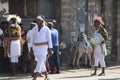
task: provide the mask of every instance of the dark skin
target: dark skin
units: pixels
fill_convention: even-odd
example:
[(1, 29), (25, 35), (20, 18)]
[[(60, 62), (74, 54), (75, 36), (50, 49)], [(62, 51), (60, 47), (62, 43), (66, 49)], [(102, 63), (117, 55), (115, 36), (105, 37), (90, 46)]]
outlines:
[[(38, 26), (38, 31), (40, 31), (43, 26), (43, 20), (41, 20), (37, 19), (36, 21)], [(48, 50), (48, 54), (51, 55), (52, 55), (52, 48), (49, 48)], [(31, 53), (33, 53), (33, 49), (31, 47), (30, 52)]]
[(40, 30), (43, 26), (43, 20), (41, 20), (37, 19), (38, 31), (40, 31)]
[(100, 25), (100, 22), (96, 20), (94, 22), (94, 27), (97, 29), (95, 30), (99, 29)]
[[(100, 22), (97, 20), (94, 21), (94, 26), (96, 30), (101, 29), (103, 30), (103, 27), (101, 26)], [(98, 76), (102, 76), (103, 75), (104, 76), (105, 75), (105, 67), (102, 67), (102, 72)], [(96, 72), (97, 72), (97, 66), (95, 66), (94, 73), (90, 75), (93, 76), (96, 75)], [(104, 35), (106, 33), (105, 38), (107, 37), (107, 33), (106, 32), (104, 32)], [(104, 41), (101, 42), (104, 43)], [(93, 48), (93, 49), (95, 49)], [(104, 37), (104, 36), (103, 36)], [(93, 46), (94, 47), (94, 46)], [(92, 54), (93, 55), (93, 54)]]
[[(96, 30), (103, 29), (103, 26), (101, 26), (100, 22), (96, 20), (94, 22), (94, 26)], [(103, 35), (103, 37), (105, 40), (102, 42), (103, 44), (106, 39), (107, 34), (106, 36), (105, 34), (105, 38)], [(103, 33), (106, 34), (108, 33)]]
[[(43, 20), (38, 19), (36, 20), (38, 27), (38, 31), (40, 31), (43, 26)], [(36, 80), (37, 79), (37, 75), (38, 77), (40, 73), (36, 72), (35, 74), (34, 72), (33, 80)], [(49, 48), (48, 50), (48, 54), (51, 55), (52, 53), (52, 48)], [(45, 80), (47, 80), (48, 76), (47, 78), (47, 71), (43, 72), (45, 75)], [(30, 50), (30, 54), (34, 55), (33, 54), (33, 50), (31, 46)]]

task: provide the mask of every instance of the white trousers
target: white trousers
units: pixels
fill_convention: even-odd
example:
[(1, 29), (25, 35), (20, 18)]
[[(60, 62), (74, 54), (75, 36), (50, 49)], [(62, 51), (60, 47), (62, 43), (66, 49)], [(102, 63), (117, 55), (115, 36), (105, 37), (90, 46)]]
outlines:
[(99, 45), (95, 47), (94, 53), (95, 63), (94, 61), (94, 66), (98, 66), (99, 62), (100, 62), (101, 67), (106, 67), (105, 62), (105, 56), (102, 52), (101, 46)]
[(42, 56), (35, 56), (35, 58), (37, 62), (36, 68), (35, 68), (34, 72), (39, 72), (39, 73), (47, 71), (46, 70), (46, 58), (44, 57), (43, 59)]
[(46, 63), (47, 51), (47, 47), (48, 49), (47, 45), (42, 45), (44, 46), (33, 46), (34, 56), (35, 54), (35, 59), (37, 62), (36, 67), (34, 71), (35, 72), (39, 72), (39, 73), (47, 71), (46, 70)]

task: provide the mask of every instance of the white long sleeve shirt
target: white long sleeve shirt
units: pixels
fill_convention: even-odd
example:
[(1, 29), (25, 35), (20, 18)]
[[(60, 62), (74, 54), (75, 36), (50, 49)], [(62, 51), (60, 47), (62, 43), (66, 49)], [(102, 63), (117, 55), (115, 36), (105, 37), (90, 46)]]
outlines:
[(30, 42), (30, 47), (33, 47), (35, 42), (36, 43), (48, 42), (48, 48), (52, 48), (53, 46), (52, 45), (51, 34), (50, 30), (47, 26), (43, 26), (39, 32), (38, 30), (38, 26), (35, 26), (32, 30), (32, 34)]

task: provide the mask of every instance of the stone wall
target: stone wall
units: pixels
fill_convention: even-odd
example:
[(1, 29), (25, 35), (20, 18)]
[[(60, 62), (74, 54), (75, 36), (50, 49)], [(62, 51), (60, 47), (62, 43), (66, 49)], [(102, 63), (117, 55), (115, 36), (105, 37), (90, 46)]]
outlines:
[[(117, 34), (118, 30), (117, 32), (118, 28), (117, 21), (117, 14), (118, 16), (117, 9), (117, 0), (115, 1), (116, 0), (112, 0), (112, 2), (111, 7), (112, 5), (111, 12), (112, 10), (111, 14), (112, 13), (111, 17), (112, 16), (111, 22), (110, 26), (111, 24), (111, 38), (112, 36), (111, 45), (111, 56), (110, 54), (111, 58), (112, 61), (117, 61), (117, 46), (118, 48), (117, 44), (118, 46), (117, 39), (118, 37), (117, 36), (118, 32)], [(110, 8), (109, 7), (109, 9), (110, 9)]]
[[(94, 31), (93, 22), (95, 15), (99, 15), (103, 17), (105, 21), (106, 29), (108, 30), (109, 36), (107, 44), (107, 47), (108, 53), (110, 57), (106, 58), (109, 59), (116, 59), (120, 60), (120, 53), (119, 55), (120, 49), (119, 50), (120, 46), (120, 38), (119, 40), (120, 34), (120, 30), (119, 26), (120, 26), (118, 23), (120, 22), (120, 14), (119, 16), (120, 11), (119, 8), (120, 2), (119, 0), (113, 1), (115, 0), (88, 0), (88, 13), (87, 11), (88, 17), (88, 25), (87, 30), (88, 36), (92, 36), (91, 35), (93, 32)], [(63, 50), (61, 61), (62, 61), (62, 65), (65, 66), (73, 62), (70, 61), (72, 61), (74, 54), (75, 53), (71, 51), (71, 48), (75, 41), (76, 41), (78, 33), (77, 32), (78, 28), (77, 25), (77, 21), (78, 17), (77, 15), (79, 7), (79, 1), (83, 1), (81, 0), (61, 0), (61, 18), (62, 34), (62, 41), (66, 43), (67, 44), (67, 48)]]
[(94, 18), (96, 15), (100, 15), (101, 13), (101, 5), (100, 7), (101, 2), (100, 1), (102, 0), (89, 0), (88, 5), (88, 36), (91, 37), (91, 36), (95, 29), (94, 30), (93, 24)]
[[(75, 53), (71, 51), (71, 48), (74, 44), (77, 39), (77, 36), (79, 32), (78, 31), (79, 27), (80, 28), (82, 27), (79, 25), (77, 25), (78, 18), (79, 16), (81, 20), (78, 21), (82, 22), (84, 25), (84, 21), (81, 21), (83, 20), (82, 18), (83, 16), (78, 14), (79, 12), (83, 13), (82, 12), (78, 10), (80, 9), (83, 1), (81, 0), (61, 0), (61, 17), (62, 33), (63, 33), (62, 36), (62, 41), (66, 43), (67, 44), (67, 48), (63, 51), (65, 53), (62, 53), (62, 59), (65, 59), (65, 61), (62, 60), (62, 64), (64, 65), (67, 65), (73, 62), (70, 61), (72, 61), (74, 54)], [(94, 17), (95, 15), (99, 15), (101, 10), (101, 5), (100, 7), (101, 2), (100, 1), (102, 0), (85, 0), (88, 1), (88, 8), (87, 12), (88, 11), (86, 14), (88, 15), (88, 26), (86, 26), (84, 27), (88, 29), (86, 29), (89, 37), (90, 35), (91, 37), (91, 33), (92, 34), (94, 30), (93, 23)], [(83, 5), (82, 7), (85, 8)], [(85, 23), (86, 25), (86, 22)]]
[(66, 66), (71, 62), (71, 58), (74, 57), (72, 55), (74, 54), (70, 51), (70, 47), (72, 44), (72, 42), (76, 34), (75, 32), (76, 30), (76, 14), (77, 0), (61, 0), (61, 18), (62, 32), (62, 41), (67, 44), (67, 45), (66, 49), (63, 51), (61, 58), (62, 56), (62, 61), (61, 59), (62, 63), (62, 66)]
[(108, 41), (107, 46), (108, 54), (111, 54), (111, 48), (112, 34), (112, 30), (113, 22), (112, 21), (113, 19), (112, 14), (113, 16), (112, 12), (113, 6), (112, 5), (112, 1), (114, 0), (108, 0), (110, 1), (105, 0), (105, 4), (104, 2), (105, 8), (104, 14), (105, 20), (106, 28), (108, 31), (109, 36), (108, 37)]
[(117, 12), (118, 16), (117, 14), (117, 21), (118, 19), (117, 24), (118, 26), (117, 31), (118, 35), (117, 36), (117, 47), (118, 45), (117, 50), (118, 48), (117, 53), (117, 60), (120, 61), (120, 8), (119, 10), (120, 6), (120, 1), (118, 0), (117, 5), (118, 9), (117, 7), (118, 11)]

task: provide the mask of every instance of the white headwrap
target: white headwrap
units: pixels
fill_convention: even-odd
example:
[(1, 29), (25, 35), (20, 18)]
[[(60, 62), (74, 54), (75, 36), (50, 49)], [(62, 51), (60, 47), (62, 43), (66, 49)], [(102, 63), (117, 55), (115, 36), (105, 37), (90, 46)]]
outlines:
[(37, 19), (44, 21), (43, 22), (43, 24), (45, 27), (46, 23), (44, 19), (45, 17), (40, 15), (36, 17), (38, 18)]
[(37, 19), (42, 20), (44, 21), (45, 20), (41, 17), (43, 16), (37, 16)]
[(56, 23), (56, 20), (53, 20), (54, 23)]

